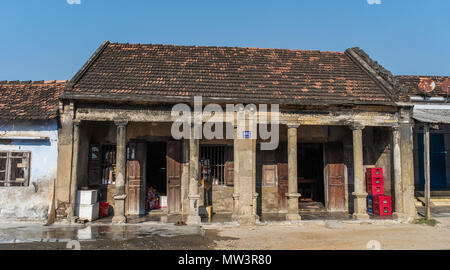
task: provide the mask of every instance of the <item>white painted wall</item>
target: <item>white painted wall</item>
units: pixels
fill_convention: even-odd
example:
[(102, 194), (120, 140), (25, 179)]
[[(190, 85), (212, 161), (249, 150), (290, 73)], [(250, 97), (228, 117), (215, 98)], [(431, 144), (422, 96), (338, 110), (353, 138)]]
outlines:
[[(57, 120), (11, 121), (0, 120), (0, 138), (20, 138), (9, 141), (0, 140), (0, 151), (31, 151), (31, 162), (29, 186), (25, 187), (0, 187), (0, 222), (17, 221), (44, 221), (47, 217), (53, 192), (53, 184), (56, 179), (57, 166), (58, 138)], [(19, 139), (25, 137), (49, 137), (45, 140), (37, 140)]]

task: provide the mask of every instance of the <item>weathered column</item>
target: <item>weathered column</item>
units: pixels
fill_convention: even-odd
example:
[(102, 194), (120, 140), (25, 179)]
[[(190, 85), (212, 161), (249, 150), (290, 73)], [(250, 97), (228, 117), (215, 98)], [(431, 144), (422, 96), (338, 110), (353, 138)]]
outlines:
[(196, 126), (192, 123), (189, 143), (190, 147), (189, 152), (189, 196), (188, 194), (189, 202), (189, 211), (188, 216), (186, 222), (188, 224), (201, 224), (201, 219), (199, 215), (199, 201), (200, 197), (199, 190), (199, 139), (197, 139), (195, 135), (196, 131), (195, 130)]
[(59, 108), (59, 120), (60, 124), (58, 128), (58, 146), (57, 177), (55, 191), (55, 198), (57, 218), (59, 220), (64, 220), (73, 215), (72, 209), (70, 206), (70, 192), (72, 167), (73, 147), (73, 130), (74, 108), (75, 107), (73, 102), (66, 102), (60, 101)]
[(355, 196), (354, 203), (354, 210), (353, 217), (356, 219), (367, 219), (370, 217), (367, 213), (367, 193), (365, 190), (365, 182), (363, 164), (363, 152), (362, 131), (364, 127), (363, 126), (354, 122), (350, 127), (353, 133), (353, 158), (354, 180), (354, 190), (353, 195)]
[(114, 121), (117, 127), (116, 152), (116, 177), (115, 182), (116, 192), (114, 196), (114, 216), (112, 220), (113, 223), (126, 223), (125, 210), (125, 203), (126, 195), (125, 188), (126, 166), (126, 129), (127, 121)]
[(75, 215), (76, 209), (76, 197), (78, 186), (78, 170), (79, 150), (80, 140), (79, 142), (80, 134), (80, 128), (81, 120), (73, 120), (73, 139), (72, 162), (72, 171), (70, 185), (70, 211), (68, 217), (70, 221), (75, 222), (74, 217), (75, 219), (76, 213)]
[(286, 216), (286, 220), (300, 220), (301, 218), (298, 212), (299, 210), (298, 206), (300, 194), (298, 192), (297, 161), (297, 135), (298, 125), (288, 125), (288, 193), (286, 194), (288, 198), (288, 212)]
[(256, 148), (255, 119), (251, 110), (248, 117), (246, 117), (244, 112), (240, 112), (238, 119), (237, 137), (235, 144), (235, 152), (237, 155), (238, 181), (237, 185), (235, 185), (238, 191), (239, 199), (236, 221), (242, 224), (253, 224), (260, 219), (259, 218), (256, 213), (256, 203), (258, 194), (256, 192)]
[(403, 213), (403, 198), (402, 193), (403, 195), (401, 164), (400, 140), (400, 134), (398, 125), (392, 127), (392, 135), (393, 141), (392, 139), (393, 156), (394, 178), (395, 205), (395, 211), (392, 215), (396, 218), (402, 217)]
[(412, 120), (410, 116), (411, 112), (409, 108), (403, 108), (400, 112), (399, 128), (400, 136), (401, 167), (402, 176), (402, 183), (403, 211), (406, 217), (412, 219), (416, 217), (416, 210), (414, 196), (414, 169), (413, 146), (413, 131), (412, 129), (413, 125)]
[(239, 203), (239, 166), (238, 143), (238, 126), (234, 124), (234, 136), (233, 155), (234, 153), (233, 162), (234, 166), (233, 173), (233, 195), (233, 205), (232, 220), (236, 220), (238, 215)]

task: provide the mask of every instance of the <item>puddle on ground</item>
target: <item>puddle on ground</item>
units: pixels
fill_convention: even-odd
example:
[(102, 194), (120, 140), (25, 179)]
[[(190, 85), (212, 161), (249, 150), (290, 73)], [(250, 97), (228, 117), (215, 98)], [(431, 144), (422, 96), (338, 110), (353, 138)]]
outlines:
[(159, 226), (123, 225), (104, 225), (66, 226), (55, 225), (46, 227), (41, 225), (29, 225), (31, 226), (10, 227), (0, 228), (0, 243), (37, 242), (66, 242), (72, 240), (86, 241), (93, 240), (124, 240), (138, 238), (153, 237), (157, 236), (164, 237), (170, 237), (182, 235), (188, 235), (201, 234), (201, 230), (199, 226), (183, 226), (163, 225)]

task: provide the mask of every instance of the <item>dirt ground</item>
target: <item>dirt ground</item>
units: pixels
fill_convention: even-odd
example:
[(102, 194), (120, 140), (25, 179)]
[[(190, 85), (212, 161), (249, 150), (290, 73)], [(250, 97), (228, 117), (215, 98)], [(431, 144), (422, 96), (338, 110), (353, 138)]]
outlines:
[[(450, 249), (450, 219), (446, 219), (434, 227), (426, 225), (412, 224), (344, 224), (337, 222), (330, 222), (323, 224), (314, 223), (298, 225), (281, 225), (277, 224), (262, 226), (241, 227), (217, 229), (216, 233), (218, 237), (215, 242), (215, 249), (247, 249), (251, 250), (255, 249), (272, 250), (276, 249), (289, 250), (302, 250), (306, 249), (311, 250), (355, 250), (378, 249), (386, 250), (407, 249), (411, 250), (432, 249)], [(222, 237), (229, 238), (226, 240), (220, 238)]]
[[(450, 212), (446, 211), (441, 213), (437, 213), (435, 218), (439, 223), (435, 226), (401, 223), (392, 220), (382, 221), (355, 222), (351, 220), (331, 221), (318, 220), (304, 221), (293, 224), (275, 222), (249, 226), (239, 226), (235, 224), (206, 224), (202, 226), (146, 225), (146, 224), (122, 226), (103, 225), (78, 227), (44, 227), (40, 225), (28, 225), (16, 226), (10, 225), (0, 226), (0, 250), (27, 250), (38, 249), (42, 250), (67, 249), (67, 242), (54, 242), (59, 239), (74, 239), (79, 241), (81, 250), (203, 250), (207, 249), (228, 250), (356, 250), (379, 249), (383, 250), (410, 249), (414, 250), (431, 249), (450, 249)], [(22, 241), (10, 241), (15, 238)]]

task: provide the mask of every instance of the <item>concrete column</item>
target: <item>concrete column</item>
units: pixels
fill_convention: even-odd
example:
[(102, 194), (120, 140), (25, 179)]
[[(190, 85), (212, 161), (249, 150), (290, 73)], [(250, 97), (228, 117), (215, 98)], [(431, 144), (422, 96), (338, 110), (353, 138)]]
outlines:
[(76, 196), (78, 188), (78, 172), (79, 150), (80, 140), (79, 142), (80, 136), (80, 128), (81, 120), (73, 120), (73, 139), (72, 162), (72, 171), (70, 185), (70, 211), (68, 217), (70, 221), (75, 222), (74, 217), (75, 219), (76, 213), (75, 215), (76, 209)]
[(188, 224), (201, 224), (201, 219), (199, 215), (199, 202), (200, 198), (199, 191), (199, 139), (196, 139), (195, 132), (195, 125), (192, 124), (189, 145), (189, 196), (188, 194), (189, 202), (189, 211), (188, 216), (186, 222)]
[(355, 123), (353, 123), (350, 127), (353, 133), (353, 150), (354, 186), (354, 190), (353, 195), (355, 196), (354, 203), (354, 210), (353, 217), (356, 219), (367, 219), (370, 217), (367, 213), (367, 193), (365, 187), (365, 182), (363, 164), (363, 152), (362, 131), (365, 126)]
[(243, 132), (246, 130), (251, 130), (253, 134), (254, 129), (249, 127), (243, 128), (245, 127), (244, 123), (241, 123), (242, 126), (238, 128), (237, 142), (235, 144), (235, 153), (237, 154), (238, 182), (236, 186), (239, 196), (239, 200), (236, 220), (241, 224), (253, 224), (260, 219), (259, 218), (256, 213), (256, 203), (258, 195), (256, 192), (256, 138), (244, 138), (239, 132)]
[(297, 135), (298, 125), (288, 125), (288, 193), (286, 194), (288, 198), (288, 212), (286, 216), (286, 220), (300, 220), (301, 218), (298, 212), (299, 210), (298, 206), (300, 194), (299, 195), (298, 190), (297, 161)]
[(402, 189), (403, 191), (402, 182), (401, 160), (400, 143), (400, 137), (399, 126), (397, 125), (392, 128), (392, 134), (393, 142), (392, 140), (393, 156), (394, 177), (395, 207), (395, 211), (392, 215), (396, 218), (402, 217), (403, 209), (403, 202)]
[(60, 101), (59, 108), (60, 115), (59, 119), (58, 138), (58, 159), (56, 188), (55, 192), (56, 210), (58, 220), (63, 220), (73, 215), (70, 205), (70, 188), (72, 168), (73, 146), (73, 129), (74, 107), (73, 102), (67, 103)]
[(234, 139), (233, 152), (234, 156), (233, 161), (234, 159), (233, 165), (234, 163), (233, 176), (234, 181), (233, 192), (233, 205), (232, 220), (236, 220), (238, 215), (239, 203), (239, 164), (238, 145), (238, 126), (234, 124)]
[(405, 215), (408, 219), (414, 219), (416, 216), (416, 209), (414, 199), (414, 169), (413, 146), (413, 132), (412, 130), (413, 124), (410, 116), (411, 112), (409, 109), (402, 109), (400, 112), (399, 130), (400, 134), (400, 144), (402, 181), (403, 211)]
[(114, 196), (114, 216), (112, 220), (113, 223), (126, 223), (125, 210), (125, 203), (126, 195), (125, 188), (126, 166), (126, 129), (127, 121), (114, 121), (117, 127), (116, 162), (116, 177), (115, 181), (116, 193)]

